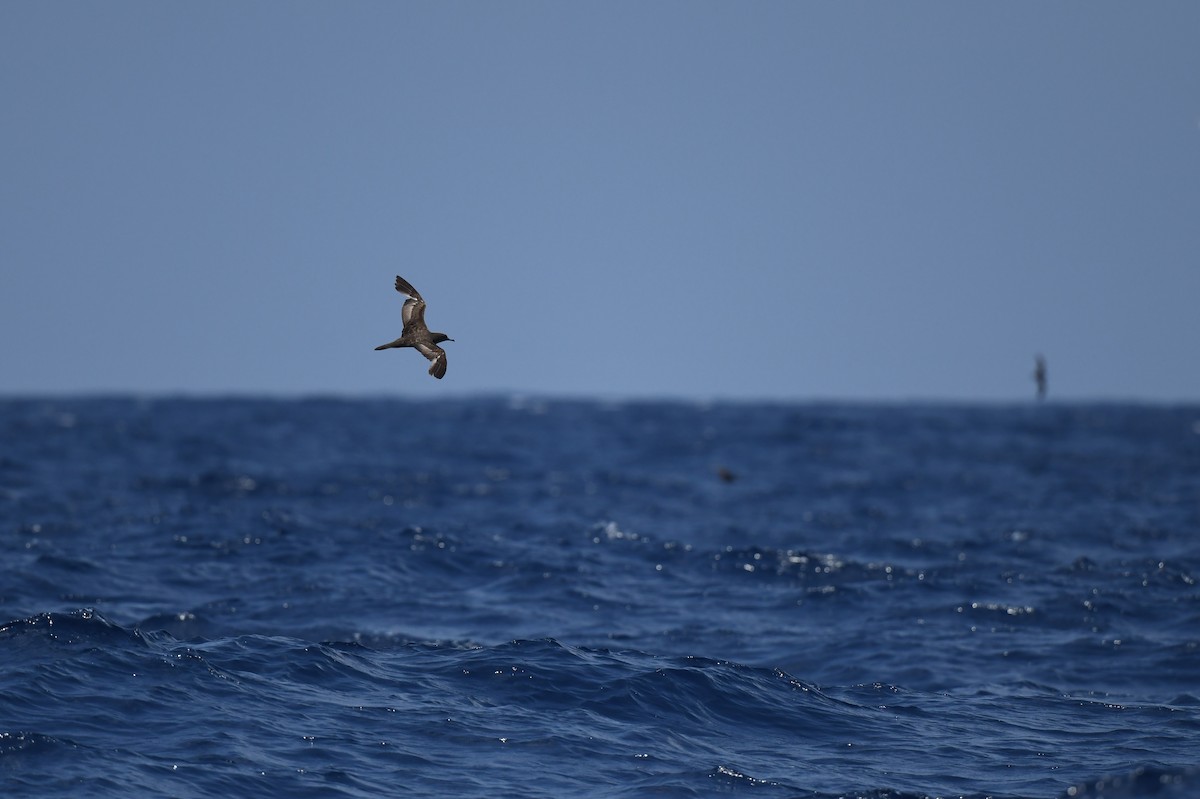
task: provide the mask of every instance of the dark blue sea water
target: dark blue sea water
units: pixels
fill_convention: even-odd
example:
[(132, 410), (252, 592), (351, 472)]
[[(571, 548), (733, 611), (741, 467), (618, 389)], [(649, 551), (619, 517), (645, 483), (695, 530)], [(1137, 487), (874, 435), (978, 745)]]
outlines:
[(0, 795), (41, 797), (712, 797), (1197, 797), (1200, 787), (1200, 407), (614, 403), (489, 399), (442, 403), (383, 400), (156, 400), (106, 399), (0, 401)]

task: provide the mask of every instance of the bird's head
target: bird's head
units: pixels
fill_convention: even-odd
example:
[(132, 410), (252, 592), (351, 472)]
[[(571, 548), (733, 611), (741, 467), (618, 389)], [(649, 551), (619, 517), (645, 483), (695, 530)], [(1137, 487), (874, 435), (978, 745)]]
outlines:
[(439, 343), (447, 341), (454, 341), (454, 339), (448, 337), (446, 334), (438, 332), (432, 332), (431, 335), (433, 339), (434, 343)]

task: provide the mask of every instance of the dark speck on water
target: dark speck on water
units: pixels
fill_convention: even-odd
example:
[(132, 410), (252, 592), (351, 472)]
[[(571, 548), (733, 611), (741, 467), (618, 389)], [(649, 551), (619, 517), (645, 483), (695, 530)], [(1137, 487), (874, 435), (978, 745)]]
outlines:
[(1200, 785), (1200, 407), (1043, 404), (1000, 406), (913, 405), (608, 403), (505, 400), (155, 400), (103, 398), (0, 400), (0, 786), (7, 797), (605, 797), (730, 795), (764, 797), (1195, 797)]

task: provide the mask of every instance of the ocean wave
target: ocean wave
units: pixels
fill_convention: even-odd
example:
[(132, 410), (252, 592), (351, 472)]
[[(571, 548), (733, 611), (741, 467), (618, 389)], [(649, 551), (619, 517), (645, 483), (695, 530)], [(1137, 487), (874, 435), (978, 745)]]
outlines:
[(8, 793), (35, 796), (587, 796), (968, 797), (1123, 796), (1193, 787), (1200, 715), (1195, 684), (1199, 508), (1193, 409), (1121, 407), (998, 408), (564, 403), (211, 400), (0, 400), (0, 512), (8, 552), (0, 567), (0, 755), (0, 779)]

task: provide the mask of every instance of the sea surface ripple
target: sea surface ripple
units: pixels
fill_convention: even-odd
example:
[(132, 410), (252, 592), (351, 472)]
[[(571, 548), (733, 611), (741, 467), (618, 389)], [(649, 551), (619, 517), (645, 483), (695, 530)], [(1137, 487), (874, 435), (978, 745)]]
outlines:
[(681, 403), (479, 398), (436, 402), (383, 399), (92, 398), (0, 399), (0, 794), (36, 797), (496, 797), (994, 797), (1195, 797), (1200, 788), (1200, 406)]

